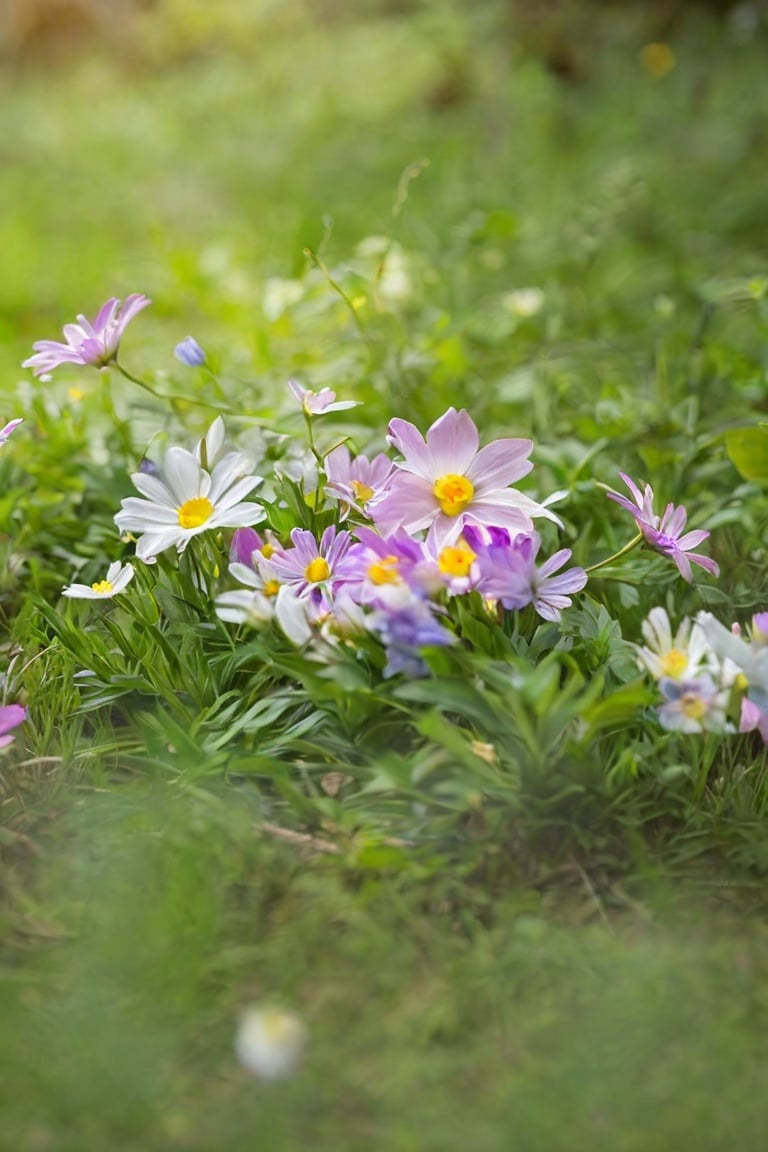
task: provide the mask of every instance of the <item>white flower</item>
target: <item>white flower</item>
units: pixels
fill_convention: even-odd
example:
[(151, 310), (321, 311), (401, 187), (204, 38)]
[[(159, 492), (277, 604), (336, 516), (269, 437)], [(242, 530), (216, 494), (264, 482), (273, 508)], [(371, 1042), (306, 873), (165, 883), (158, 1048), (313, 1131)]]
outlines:
[(681, 731), (685, 733), (699, 733), (707, 730), (721, 732), (732, 730), (725, 719), (730, 695), (729, 689), (718, 690), (710, 677), (705, 675), (695, 679), (680, 681), (662, 679), (659, 686), (667, 701), (658, 710), (659, 719), (664, 729)]
[(747, 679), (749, 698), (763, 710), (768, 710), (768, 646), (758, 641), (751, 644), (734, 634), (707, 612), (698, 612), (697, 622), (703, 629), (711, 646), (726, 665), (729, 661)]
[(528, 318), (537, 314), (544, 305), (545, 299), (543, 291), (534, 287), (513, 290), (503, 295), (502, 304), (509, 312), (520, 318)]
[(250, 1008), (242, 1015), (235, 1040), (235, 1052), (241, 1064), (254, 1075), (265, 1080), (277, 1080), (290, 1077), (297, 1069), (307, 1042), (307, 1031), (300, 1019), (294, 1014), (278, 1008), (257, 1008)]
[(716, 671), (717, 660), (701, 627), (685, 617), (673, 638), (669, 617), (663, 607), (654, 607), (640, 628), (648, 647), (634, 645), (638, 661), (655, 679), (668, 678), (677, 681), (694, 678), (703, 671)]
[(238, 562), (231, 564), (229, 570), (231, 575), (247, 587), (222, 593), (216, 598), (215, 607), (216, 613), (223, 621), (239, 624), (245, 623), (256, 625), (270, 621), (275, 616), (275, 601), (281, 586), (272, 575), (268, 560), (263, 562), (263, 569), (254, 569), (245, 564)]
[[(247, 467), (246, 458), (236, 451), (220, 457), (210, 472), (203, 467), (196, 454), (178, 446), (168, 450), (158, 476), (140, 472), (131, 475), (133, 484), (145, 499), (131, 497), (122, 501), (122, 509), (114, 518), (120, 532), (141, 533), (135, 553), (140, 560), (149, 561), (165, 549), (175, 546), (181, 553), (193, 537), (211, 529), (250, 526), (262, 520), (266, 513), (260, 505), (240, 501), (261, 482), (261, 477), (243, 474)], [(215, 454), (219, 430), (215, 422), (210, 433)]]
[(121, 567), (120, 561), (115, 561), (108, 569), (105, 579), (89, 585), (74, 583), (62, 589), (62, 595), (69, 598), (90, 599), (110, 599), (124, 590), (133, 578), (134, 574), (134, 567), (129, 563)]

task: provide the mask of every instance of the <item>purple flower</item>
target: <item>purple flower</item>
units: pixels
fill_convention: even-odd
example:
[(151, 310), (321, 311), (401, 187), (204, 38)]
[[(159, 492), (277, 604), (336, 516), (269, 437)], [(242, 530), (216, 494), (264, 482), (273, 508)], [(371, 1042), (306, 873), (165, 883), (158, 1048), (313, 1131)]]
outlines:
[(206, 355), (204, 351), (193, 336), (189, 336), (174, 347), (174, 356), (183, 364), (189, 367), (199, 367), (206, 363)]
[(383, 495), (386, 490), (394, 469), (394, 464), (384, 453), (380, 453), (370, 460), (364, 455), (359, 455), (353, 459), (346, 445), (341, 443), (325, 457), (324, 466), (327, 478), (326, 490), (348, 507), (344, 509), (344, 515), (350, 507), (363, 514), (367, 514), (366, 507), (369, 502)]
[(345, 410), (360, 405), (360, 401), (335, 401), (336, 393), (329, 388), (323, 388), (317, 393), (305, 388), (292, 378), (288, 383), (288, 387), (295, 398), (300, 404), (306, 415), (321, 415), (329, 412)]
[(11, 730), (20, 725), (26, 718), (26, 709), (20, 705), (12, 704), (10, 705), (0, 706), (0, 748), (4, 747), (12, 743), (14, 737), (6, 734)]
[(739, 728), (739, 733), (744, 733), (757, 730), (765, 744), (768, 745), (768, 711), (763, 710), (753, 701), (745, 697), (742, 701)]
[(666, 701), (658, 710), (659, 719), (664, 729), (681, 731), (685, 733), (696, 733), (708, 730), (723, 732), (727, 727), (726, 714), (730, 689), (718, 689), (709, 675), (705, 674), (697, 678), (680, 681), (664, 678), (659, 681), (659, 687)]
[(424, 565), (430, 565), (424, 545), (401, 530), (388, 537), (382, 537), (370, 529), (361, 526), (357, 531), (358, 542), (353, 544), (348, 553), (347, 581), (346, 590), (357, 603), (377, 605), (393, 587), (409, 588), (421, 594), (438, 590), (442, 585), (439, 578), (428, 587), (424, 575)]
[(516, 533), (531, 530), (533, 516), (545, 516), (558, 522), (552, 513), (508, 485), (526, 475), (533, 467), (528, 458), (533, 446), (528, 439), (500, 439), (479, 450), (479, 433), (467, 411), (451, 408), (428, 429), (425, 439), (413, 424), (396, 417), (390, 422), (388, 440), (405, 458), (396, 465), (398, 470), (382, 497), (371, 502), (369, 510), (380, 530), (386, 535), (401, 527), (411, 534), (427, 528), (439, 547), (452, 543), (460, 536), (465, 525), (501, 525)]
[(23, 422), (23, 418), (16, 418), (7, 423), (0, 431), (0, 446), (4, 445), (17, 427)]
[(691, 563), (697, 564), (713, 575), (719, 575), (719, 568), (716, 562), (707, 556), (690, 551), (709, 537), (710, 532), (706, 530), (693, 530), (683, 534), (687, 519), (687, 512), (684, 506), (675, 506), (669, 502), (661, 518), (653, 512), (654, 495), (651, 486), (647, 484), (642, 494), (632, 479), (624, 473), (619, 474), (634, 497), (634, 503), (624, 496), (611, 491), (607, 492), (608, 497), (630, 512), (635, 519), (645, 541), (650, 547), (673, 560), (683, 578), (690, 583), (692, 579)]
[(506, 532), (497, 528), (491, 529), (489, 542), (484, 542), (483, 533), (469, 527), (464, 531), (464, 539), (475, 554), (479, 573), (475, 586), (486, 599), (498, 601), (507, 609), (520, 609), (532, 603), (539, 616), (546, 620), (557, 621), (562, 610), (571, 605), (571, 595), (583, 589), (587, 581), (586, 571), (576, 566), (558, 576), (553, 575), (571, 558), (571, 549), (561, 549), (538, 568), (534, 562), (542, 541), (536, 532), (521, 534), (511, 540)]
[(296, 527), (291, 533), (292, 548), (275, 551), (269, 559), (270, 567), (279, 583), (286, 585), (296, 596), (309, 599), (318, 612), (328, 611), (334, 593), (349, 577), (349, 561), (347, 556), (352, 540), (350, 533), (346, 531), (339, 532), (333, 524), (325, 530), (319, 543), (310, 531)]
[(369, 628), (378, 635), (386, 647), (387, 661), (383, 674), (386, 679), (400, 673), (413, 677), (424, 676), (428, 670), (418, 650), (427, 647), (441, 647), (455, 643), (456, 637), (440, 625), (430, 604), (416, 595), (404, 601), (399, 597), (391, 604), (386, 604), (370, 617)]
[(46, 375), (63, 364), (68, 363), (102, 368), (115, 360), (120, 342), (126, 327), (137, 314), (152, 302), (142, 294), (133, 294), (127, 297), (123, 306), (116, 297), (103, 304), (92, 324), (83, 314), (77, 316), (78, 323), (65, 325), (64, 332), (66, 343), (47, 340), (38, 341), (33, 345), (34, 355), (23, 362), (22, 367), (32, 368), (36, 376)]

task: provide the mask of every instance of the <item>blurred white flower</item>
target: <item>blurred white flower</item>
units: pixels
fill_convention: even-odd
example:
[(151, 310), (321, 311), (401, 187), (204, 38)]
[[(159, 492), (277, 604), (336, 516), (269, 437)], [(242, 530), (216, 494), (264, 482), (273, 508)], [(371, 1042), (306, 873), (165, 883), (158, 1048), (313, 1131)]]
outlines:
[(537, 314), (543, 307), (545, 300), (544, 292), (538, 288), (532, 287), (513, 290), (502, 296), (502, 305), (507, 311), (520, 318), (528, 318)]
[(305, 290), (301, 281), (293, 279), (272, 278), (265, 280), (262, 297), (262, 308), (267, 319), (272, 322), (277, 321), (289, 306), (297, 302), (303, 297)]
[(241, 1017), (234, 1045), (236, 1054), (241, 1065), (258, 1078), (271, 1081), (288, 1078), (298, 1069), (307, 1041), (306, 1027), (294, 1013), (275, 1007), (253, 1007), (245, 1011)]
[(134, 567), (129, 563), (122, 567), (118, 560), (109, 567), (105, 579), (89, 585), (75, 583), (65, 587), (62, 591), (62, 595), (69, 598), (92, 599), (105, 599), (114, 597), (125, 589), (134, 576)]

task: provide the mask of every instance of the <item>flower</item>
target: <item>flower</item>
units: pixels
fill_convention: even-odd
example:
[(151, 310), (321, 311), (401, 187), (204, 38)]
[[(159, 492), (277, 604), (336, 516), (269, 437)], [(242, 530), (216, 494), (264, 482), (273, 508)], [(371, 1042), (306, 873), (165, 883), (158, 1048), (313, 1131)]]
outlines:
[(452, 407), (428, 429), (425, 439), (411, 422), (396, 418), (390, 422), (388, 440), (404, 457), (384, 494), (370, 503), (369, 510), (381, 532), (388, 534), (401, 527), (411, 534), (427, 528), (441, 547), (456, 540), (466, 525), (500, 525), (516, 533), (532, 529), (532, 517), (545, 516), (559, 523), (555, 515), (526, 496), (508, 486), (528, 473), (533, 466), (527, 458), (532, 450), (532, 441), (525, 439), (500, 439), (479, 450), (479, 437), (476, 426), (466, 410), (458, 411)]
[(664, 607), (654, 607), (640, 627), (647, 646), (634, 645), (639, 665), (644, 668), (656, 679), (689, 680), (706, 671), (714, 673), (716, 669), (716, 657), (701, 626), (685, 618), (673, 638), (669, 617)]
[(239, 562), (231, 563), (229, 570), (231, 575), (246, 587), (221, 593), (216, 599), (215, 606), (218, 617), (226, 622), (259, 624), (271, 620), (275, 613), (275, 601), (281, 586), (279, 582), (264, 572)]
[(752, 701), (746, 697), (742, 699), (739, 729), (740, 734), (757, 730), (765, 744), (768, 745), (768, 710), (764, 710)]
[(120, 561), (116, 561), (110, 566), (104, 579), (89, 585), (75, 583), (65, 587), (62, 591), (62, 595), (69, 598), (90, 599), (110, 599), (124, 590), (133, 578), (134, 574), (134, 567), (129, 563), (121, 567)]
[(561, 611), (571, 605), (571, 594), (581, 590), (587, 584), (587, 575), (583, 568), (576, 567), (558, 576), (552, 575), (571, 558), (571, 549), (561, 549), (537, 568), (534, 561), (542, 541), (537, 532), (523, 533), (511, 539), (505, 529), (495, 527), (483, 532), (468, 526), (464, 533), (464, 540), (476, 556), (478, 575), (474, 586), (485, 598), (501, 602), (506, 609), (521, 609), (532, 603), (539, 616), (550, 621), (559, 621)]
[(687, 733), (696, 733), (709, 730), (722, 732), (726, 730), (726, 714), (730, 690), (717, 688), (708, 674), (697, 678), (680, 681), (662, 677), (658, 685), (667, 702), (658, 709), (659, 720), (666, 730), (677, 730)]
[(440, 625), (429, 602), (414, 594), (409, 594), (397, 589), (390, 600), (385, 599), (381, 607), (369, 617), (369, 629), (377, 634), (385, 645), (387, 656), (387, 663), (382, 674), (387, 679), (399, 673), (412, 677), (424, 676), (429, 671), (419, 652), (420, 648), (448, 646), (456, 642), (456, 637)]
[(23, 362), (22, 367), (32, 368), (36, 377), (47, 374), (65, 363), (101, 368), (115, 361), (119, 345), (126, 327), (137, 314), (152, 302), (142, 294), (133, 294), (127, 297), (123, 306), (116, 297), (103, 304), (92, 324), (83, 314), (77, 316), (78, 324), (67, 324), (63, 329), (66, 343), (47, 340), (37, 341), (33, 346), (34, 355)]
[(310, 531), (294, 527), (290, 535), (293, 547), (274, 551), (268, 562), (277, 580), (287, 585), (297, 597), (309, 599), (318, 613), (328, 611), (330, 600), (340, 584), (349, 578), (349, 561), (346, 557), (353, 539), (348, 531), (339, 531), (332, 525), (325, 530), (319, 543)]
[(227, 453), (208, 471), (193, 452), (176, 446), (168, 449), (159, 476), (138, 472), (131, 476), (133, 484), (145, 499), (130, 497), (122, 501), (121, 511), (115, 516), (115, 523), (122, 532), (143, 533), (136, 547), (137, 558), (149, 562), (159, 553), (174, 545), (181, 553), (193, 537), (214, 528), (250, 526), (264, 518), (265, 510), (258, 504), (240, 501), (261, 482), (261, 477), (243, 474), (247, 466), (245, 458), (238, 452)]
[(23, 418), (16, 418), (7, 423), (0, 431), (0, 446), (4, 445), (17, 427), (23, 422)]
[(240, 1063), (252, 1074), (264, 1080), (272, 1081), (287, 1078), (297, 1070), (307, 1042), (307, 1032), (305, 1026), (295, 1014), (275, 1007), (266, 1008), (254, 1007), (245, 1011), (240, 1020), (234, 1044), (236, 1054)]
[[(768, 712), (768, 645), (765, 641), (761, 625), (766, 619), (766, 613), (759, 613), (753, 620), (751, 644), (728, 629), (707, 612), (699, 612), (696, 618), (697, 622), (703, 629), (710, 645), (723, 662), (731, 660), (745, 678), (747, 683), (747, 696), (762, 712)], [(759, 620), (761, 624), (754, 624)]]
[(0, 748), (4, 747), (13, 742), (14, 737), (6, 734), (12, 729), (15, 728), (23, 722), (26, 718), (27, 713), (25, 708), (16, 704), (0, 706)]
[(364, 455), (358, 455), (353, 459), (346, 445), (340, 444), (325, 456), (324, 467), (327, 479), (325, 490), (343, 503), (342, 515), (346, 515), (350, 507), (362, 514), (366, 514), (366, 507), (369, 502), (384, 494), (394, 470), (394, 464), (384, 453), (380, 453), (370, 460)]
[(288, 383), (288, 387), (295, 398), (300, 404), (305, 414), (310, 416), (324, 414), (329, 412), (345, 410), (360, 405), (359, 401), (335, 401), (336, 393), (329, 388), (323, 388), (317, 393), (305, 388), (292, 378)]
[(634, 503), (621, 494), (611, 491), (607, 491), (607, 496), (630, 512), (635, 519), (646, 543), (655, 550), (672, 559), (684, 579), (690, 583), (692, 579), (691, 562), (700, 566), (713, 575), (719, 575), (719, 568), (716, 562), (708, 557), (690, 550), (709, 537), (710, 532), (706, 530), (693, 530), (682, 535), (687, 519), (687, 510), (681, 505), (676, 507), (669, 502), (661, 518), (653, 512), (653, 489), (647, 483), (642, 494), (632, 479), (624, 473), (619, 474), (634, 498)]
[(189, 367), (198, 367), (204, 365), (206, 361), (206, 355), (204, 351), (195, 339), (191, 336), (187, 336), (184, 340), (177, 344), (174, 349), (174, 357), (183, 364)]

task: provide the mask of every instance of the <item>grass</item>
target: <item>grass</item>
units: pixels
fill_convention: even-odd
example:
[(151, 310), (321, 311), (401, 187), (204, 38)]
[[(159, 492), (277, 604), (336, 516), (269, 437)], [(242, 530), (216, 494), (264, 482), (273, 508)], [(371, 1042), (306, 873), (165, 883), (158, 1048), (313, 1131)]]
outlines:
[[(767, 159), (763, 23), (750, 35), (695, 11), (671, 27), (676, 67), (659, 79), (641, 67), (639, 49), (660, 36), (654, 13), (594, 14), (577, 6), (550, 45), (580, 61), (577, 81), (558, 78), (502, 4), (367, 6), (354, 17), (293, 2), (203, 5), (194, 0), (140, 18), (130, 53), (91, 52), (58, 70), (7, 67), (0, 77), (12, 132), (1, 145), (0, 365), (6, 415), (27, 421), (0, 454), (0, 603), (6, 700), (26, 700), (31, 716), (4, 759), (0, 786), (2, 1142), (22, 1152), (248, 1148), (561, 1148), (763, 1147), (767, 977), (764, 954), (766, 755), (758, 738), (690, 738), (658, 728), (626, 647), (654, 603), (678, 617), (706, 607), (727, 623), (767, 607), (765, 472), (732, 438), (765, 419), (766, 277), (761, 228)], [(112, 519), (141, 455), (202, 433), (216, 404), (234, 408), (227, 425), (255, 444), (260, 426), (301, 434), (284, 391), (289, 376), (366, 402), (319, 432), (325, 450), (344, 432), (361, 448), (381, 449), (386, 421), (397, 413), (425, 426), (451, 404), (469, 407), (484, 436), (529, 435), (536, 441), (534, 495), (568, 488), (561, 542), (585, 566), (622, 547), (628, 530), (596, 484), (615, 484), (619, 468), (647, 478), (709, 528), (722, 577), (686, 586), (660, 558), (636, 560), (618, 580), (602, 579), (563, 621), (566, 654), (545, 630), (493, 636), (467, 613), (461, 627), (482, 653), (438, 652), (427, 681), (386, 681), (341, 658), (326, 678), (272, 636), (232, 634), (204, 619), (192, 574), (159, 566), (163, 618), (62, 603), (59, 589), (74, 578), (97, 579), (120, 552)], [(126, 336), (120, 358), (176, 404), (160, 405), (112, 373), (64, 371), (39, 385), (17, 367), (37, 338), (54, 337), (68, 319), (137, 290), (154, 302)], [(305, 1019), (311, 1037), (302, 1073), (278, 1086), (252, 1082), (231, 1055), (236, 1016), (248, 1002), (286, 1003)], [(170, 352), (190, 330), (208, 350), (217, 378), (183, 370)], [(541, 309), (525, 316), (514, 291), (540, 290)], [(496, 760), (476, 755), (469, 738), (493, 745)], [(330, 770), (345, 775), (338, 795), (324, 782)]]

